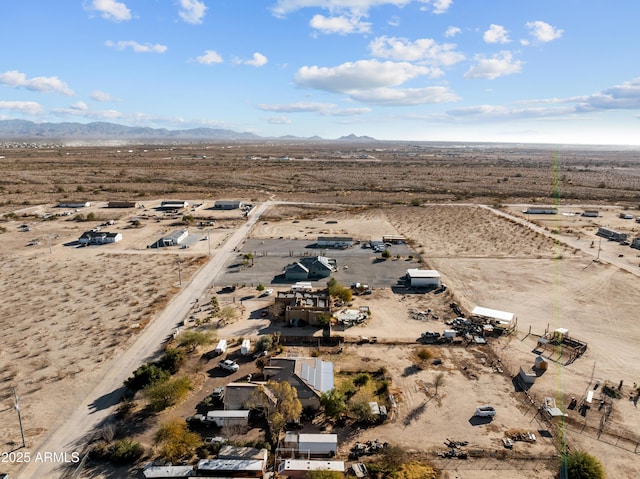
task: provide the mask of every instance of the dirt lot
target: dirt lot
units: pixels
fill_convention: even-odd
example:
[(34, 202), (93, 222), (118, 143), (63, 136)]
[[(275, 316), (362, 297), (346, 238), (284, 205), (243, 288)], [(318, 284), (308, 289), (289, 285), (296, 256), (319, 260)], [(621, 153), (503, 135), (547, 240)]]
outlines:
[[(635, 324), (640, 293), (636, 274), (620, 270), (613, 261), (625, 261), (629, 269), (637, 266), (635, 251), (606, 242), (599, 246), (592, 229), (599, 224), (624, 228), (637, 235), (636, 223), (614, 221), (619, 209), (613, 209), (601, 218), (585, 220), (563, 215), (559, 242), (481, 207), (459, 205), (409, 207), (323, 208), (318, 212), (308, 208), (278, 207), (252, 235), (256, 238), (300, 237), (304, 234), (347, 234), (364, 240), (388, 234), (404, 234), (429, 268), (439, 269), (450, 288), (445, 296), (398, 295), (385, 288), (354, 303), (369, 305), (374, 314), (368, 324), (348, 329), (342, 334), (412, 341), (425, 329), (444, 329), (444, 323), (426, 323), (409, 318), (409, 310), (432, 308), (445, 319), (446, 304), (453, 299), (467, 310), (476, 305), (514, 312), (518, 317), (518, 334), (490, 344), (502, 361), (505, 375), (492, 371), (489, 353), (479, 348), (442, 350), (443, 365), (448, 377), (437, 398), (430, 398), (435, 368), (407, 373), (413, 346), (380, 345), (348, 348), (335, 363), (346, 368), (377, 362), (385, 364), (399, 393), (398, 417), (374, 431), (375, 436), (425, 451), (439, 449), (444, 438), (467, 440), (481, 448), (495, 448), (508, 428), (540, 429), (521, 395), (515, 393), (509, 374), (534, 361), (537, 337), (547, 329), (568, 328), (571, 335), (588, 343), (587, 352), (570, 365), (553, 350), (542, 351), (552, 365), (530, 390), (533, 399), (561, 395), (565, 405), (571, 396), (582, 398), (598, 379), (616, 387), (623, 380), (622, 399), (616, 400), (602, 435), (596, 439), (602, 413), (595, 404), (584, 416), (568, 410), (567, 435), (571, 445), (587, 449), (603, 460), (610, 477), (633, 477), (639, 474), (635, 449), (640, 418), (630, 397), (630, 386), (640, 378), (640, 367), (636, 360), (640, 331)], [(236, 217), (214, 217), (214, 212), (196, 211), (196, 216), (211, 216), (216, 222), (215, 227), (192, 228), (195, 240), (188, 249), (154, 250), (146, 246), (177, 227), (178, 218), (166, 218), (153, 210), (156, 200), (145, 199), (146, 211), (109, 212), (100, 205), (91, 208), (99, 219), (82, 223), (64, 220), (42, 221), (20, 215), (57, 210), (30, 206), (11, 221), (2, 223), (0, 292), (5, 299), (0, 308), (5, 340), (0, 348), (1, 390), (0, 439), (6, 449), (19, 445), (20, 439), (13, 403), (13, 387), (17, 385), (28, 442), (34, 445), (65, 418), (86, 395), (112, 357), (129, 345), (137, 332), (203, 262), (209, 249), (218, 246), (241, 220)], [(499, 469), (504, 462), (472, 460), (466, 463), (440, 461), (436, 464), (452, 477), (506, 477)], [(107, 230), (122, 231), (122, 243), (76, 249), (72, 244), (83, 231), (113, 218), (117, 222)], [(267, 322), (251, 316), (253, 306), (262, 307), (262, 303), (250, 301), (244, 305), (246, 319), (219, 331), (220, 336), (238, 337), (271, 331)], [(478, 401), (495, 404), (501, 412), (493, 423), (473, 426), (468, 419)], [(553, 454), (553, 443), (542, 438), (535, 445), (517, 444), (526, 455)], [(550, 477), (549, 464), (527, 461), (537, 472), (534, 477)], [(531, 470), (518, 473), (523, 465), (512, 461), (508, 477), (532, 477)], [(132, 228), (127, 221), (131, 216), (141, 217), (142, 228)], [(558, 224), (538, 217), (536, 223), (551, 230)], [(373, 431), (364, 431), (362, 437), (369, 440)], [(592, 262), (600, 247), (600, 262)], [(326, 219), (339, 222), (329, 228)], [(18, 231), (27, 222), (30, 231)], [(518, 207), (507, 210), (517, 215)], [(475, 377), (462, 372), (471, 369)]]

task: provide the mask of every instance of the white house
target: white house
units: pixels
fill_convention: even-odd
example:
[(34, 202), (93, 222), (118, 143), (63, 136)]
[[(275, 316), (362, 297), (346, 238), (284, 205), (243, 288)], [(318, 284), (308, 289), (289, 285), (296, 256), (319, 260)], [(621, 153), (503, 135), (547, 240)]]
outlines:
[(97, 245), (102, 244), (115, 243), (121, 241), (123, 237), (121, 233), (113, 233), (101, 231), (86, 231), (79, 237), (78, 242), (81, 244), (90, 244)]

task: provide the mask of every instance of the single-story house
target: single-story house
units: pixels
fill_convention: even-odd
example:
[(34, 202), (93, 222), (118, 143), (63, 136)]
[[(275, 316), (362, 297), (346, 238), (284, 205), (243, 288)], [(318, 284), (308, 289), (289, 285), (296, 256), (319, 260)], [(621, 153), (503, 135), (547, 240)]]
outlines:
[(98, 245), (102, 244), (115, 243), (121, 241), (123, 237), (121, 233), (113, 233), (102, 231), (86, 231), (79, 237), (78, 242), (81, 244), (87, 244)]
[(309, 269), (298, 261), (287, 266), (284, 273), (285, 279), (290, 281), (305, 280), (309, 278)]
[(263, 373), (267, 380), (283, 381), (288, 383), (296, 389), (300, 401), (303, 407), (310, 407), (314, 409), (319, 409), (320, 405), (320, 397), (322, 393), (325, 393), (334, 388), (334, 372), (333, 363), (314, 358), (271, 358), (268, 366), (263, 369)]
[(321, 256), (312, 256), (310, 257), (303, 257), (297, 262), (291, 264), (286, 267), (284, 275), (286, 280), (296, 281), (312, 279), (317, 279), (329, 277), (337, 268), (337, 261), (334, 259)]

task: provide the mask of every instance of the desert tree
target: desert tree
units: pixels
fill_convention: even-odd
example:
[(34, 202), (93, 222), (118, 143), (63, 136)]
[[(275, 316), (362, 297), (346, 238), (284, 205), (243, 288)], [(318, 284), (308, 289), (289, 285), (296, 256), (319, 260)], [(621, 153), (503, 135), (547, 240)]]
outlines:
[(209, 344), (213, 341), (213, 336), (211, 332), (199, 331), (186, 331), (179, 335), (178, 340), (178, 347), (184, 348), (189, 352), (193, 352), (199, 346), (203, 346)]
[(196, 448), (203, 444), (199, 435), (193, 432), (189, 431), (185, 422), (178, 420), (174, 420), (161, 425), (154, 438), (154, 443), (158, 449), (159, 456), (164, 459), (171, 462), (175, 462), (181, 459), (187, 459), (193, 455)]
[(296, 389), (287, 382), (270, 380), (263, 386), (258, 386), (252, 395), (249, 402), (252, 407), (257, 407), (263, 409), (267, 418), (272, 437), (274, 441), (278, 438), (286, 423), (290, 421), (298, 420), (302, 412), (302, 405), (298, 398)]
[(144, 390), (144, 395), (151, 409), (155, 411), (160, 411), (179, 403), (187, 394), (192, 389), (191, 380), (187, 377), (183, 376), (156, 382), (147, 386)]

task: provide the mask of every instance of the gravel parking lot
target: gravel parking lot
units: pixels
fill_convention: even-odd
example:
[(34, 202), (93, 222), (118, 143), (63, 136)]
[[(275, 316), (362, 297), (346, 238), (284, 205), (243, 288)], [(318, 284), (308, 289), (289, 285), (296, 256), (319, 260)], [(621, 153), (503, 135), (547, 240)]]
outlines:
[[(369, 248), (363, 248), (358, 245), (345, 249), (322, 249), (313, 247), (313, 241), (284, 239), (271, 239), (261, 240), (251, 239), (246, 242), (235, 260), (226, 265), (225, 271), (216, 282), (220, 284), (239, 284), (256, 285), (260, 283), (274, 285), (287, 285), (291, 283), (280, 276), (287, 265), (299, 260), (303, 256), (323, 255), (337, 260), (338, 270), (333, 276), (340, 282), (346, 285), (356, 282), (368, 284), (374, 288), (390, 287), (397, 284), (399, 278), (405, 275), (407, 269), (419, 267), (419, 263), (414, 259), (415, 255), (406, 244), (393, 245), (388, 248), (392, 257), (383, 261), (379, 253), (375, 253)], [(243, 256), (250, 253), (254, 255), (253, 266), (244, 266)], [(326, 282), (326, 278), (318, 281), (312, 281), (313, 287), (322, 287)]]

